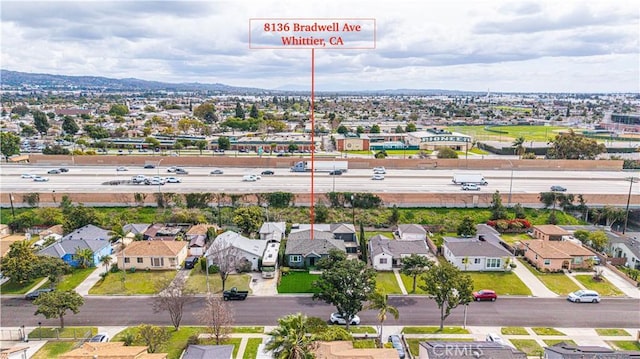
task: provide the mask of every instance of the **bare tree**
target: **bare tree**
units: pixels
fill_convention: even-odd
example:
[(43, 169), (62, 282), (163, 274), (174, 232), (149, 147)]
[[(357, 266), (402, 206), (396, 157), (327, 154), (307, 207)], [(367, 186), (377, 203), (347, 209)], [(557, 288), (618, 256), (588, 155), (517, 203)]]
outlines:
[(232, 326), (234, 322), (233, 312), (229, 304), (223, 300), (221, 296), (208, 295), (205, 304), (205, 309), (197, 313), (201, 322), (206, 326), (206, 330), (215, 340), (215, 344), (218, 345), (222, 344), (229, 336), (232, 331)]
[(217, 238), (212, 244), (207, 252), (207, 270), (210, 265), (214, 265), (217, 267), (217, 271), (220, 277), (222, 285), (222, 291), (224, 291), (227, 278), (231, 273), (235, 272), (242, 258), (238, 249), (232, 246), (231, 243), (223, 239)]
[(179, 275), (172, 281), (165, 280), (158, 283), (159, 293), (154, 299), (153, 308), (155, 312), (168, 311), (173, 325), (176, 330), (179, 329), (183, 314), (184, 306), (192, 300), (193, 296), (192, 292), (186, 289), (186, 278)]

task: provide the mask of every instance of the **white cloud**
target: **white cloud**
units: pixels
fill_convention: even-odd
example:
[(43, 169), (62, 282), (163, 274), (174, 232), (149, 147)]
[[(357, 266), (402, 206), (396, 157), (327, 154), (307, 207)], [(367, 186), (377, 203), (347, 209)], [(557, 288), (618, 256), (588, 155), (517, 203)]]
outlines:
[(130, 77), (169, 82), (222, 82), (230, 85), (275, 88), (287, 85), (303, 88), (310, 83), (310, 50), (249, 50), (249, 18), (376, 18), (376, 50), (316, 50), (316, 81), (318, 89), (335, 90), (406, 88), (435, 88), (485, 91), (568, 91), (572, 92), (639, 91), (640, 36), (638, 31), (640, 11), (632, 1), (502, 1), (480, 0), (427, 1), (399, 0), (384, 2), (338, 0), (282, 1), (269, 0), (221, 1), (54, 1), (30, 2), (9, 0), (0, 2), (1, 60), (2, 68), (19, 71), (115, 77)]

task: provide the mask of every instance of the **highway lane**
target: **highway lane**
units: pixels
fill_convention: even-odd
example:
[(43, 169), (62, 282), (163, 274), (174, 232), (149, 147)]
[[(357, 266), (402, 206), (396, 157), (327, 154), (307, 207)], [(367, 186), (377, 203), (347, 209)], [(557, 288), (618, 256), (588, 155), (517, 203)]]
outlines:
[[(4, 166), (0, 178), (0, 190), (7, 192), (35, 192), (40, 191), (73, 192), (123, 192), (127, 193), (142, 192), (218, 192), (233, 193), (285, 191), (296, 193), (309, 192), (311, 181), (311, 173), (294, 173), (286, 169), (275, 169), (276, 174), (272, 176), (262, 176), (261, 180), (254, 182), (242, 182), (242, 176), (249, 174), (259, 174), (262, 169), (237, 168), (224, 168), (224, 175), (210, 175), (211, 168), (194, 167), (187, 168), (189, 175), (176, 175), (167, 172), (166, 167), (151, 169), (144, 169), (140, 167), (130, 167), (128, 171), (116, 172), (115, 167), (93, 166), (80, 166), (70, 167), (70, 173), (48, 175), (46, 173), (52, 166)], [(629, 172), (579, 171), (513, 171), (513, 177), (510, 170), (492, 170), (482, 172), (489, 184), (482, 187), (481, 192), (522, 193), (537, 193), (549, 190), (551, 185), (560, 185), (568, 188), (568, 193), (580, 193), (627, 194), (629, 186), (625, 178), (631, 176)], [(314, 190), (319, 193), (335, 191), (341, 192), (350, 191), (381, 193), (410, 193), (414, 192), (453, 193), (461, 193), (461, 188), (451, 182), (454, 173), (478, 173), (478, 171), (452, 170), (388, 170), (383, 181), (372, 180), (372, 171), (368, 169), (353, 169), (340, 176), (331, 176), (323, 172), (314, 173)], [(138, 174), (149, 176), (177, 176), (184, 182), (177, 184), (167, 184), (161, 187), (129, 184), (125, 185), (109, 186), (102, 183), (117, 180), (127, 180)], [(41, 175), (49, 178), (49, 182), (34, 182), (29, 179), (20, 179), (22, 173)], [(640, 193), (639, 185), (632, 194)]]
[[(514, 298), (501, 298), (495, 302), (471, 302), (467, 311), (467, 325), (482, 326), (528, 326), (573, 327), (625, 327), (629, 328), (640, 327), (640, 300), (606, 298), (599, 304), (579, 304), (571, 303), (562, 298), (553, 299), (541, 298)], [(152, 297), (86, 297), (84, 305), (78, 314), (74, 315), (70, 313), (65, 316), (65, 325), (130, 326), (145, 323), (160, 325), (170, 325), (169, 315), (165, 312), (155, 313), (152, 308)], [(314, 316), (326, 319), (335, 308), (323, 302), (314, 301), (308, 296), (281, 296), (277, 297), (249, 297), (246, 301), (230, 302), (234, 312), (235, 325), (277, 325), (277, 318), (287, 314), (301, 312), (309, 316)], [(390, 303), (399, 308), (400, 316), (399, 321), (389, 320), (384, 324), (391, 325), (439, 325), (439, 310), (432, 300), (418, 296), (391, 296)], [(24, 325), (37, 326), (38, 321), (48, 326), (59, 326), (59, 320), (52, 319), (48, 320), (41, 316), (34, 316), (36, 307), (30, 302), (20, 298), (9, 298), (3, 297), (1, 303), (2, 315), (0, 322), (1, 327), (8, 327)], [(203, 297), (196, 297), (184, 309), (183, 325), (199, 325), (197, 314), (203, 307)], [(464, 320), (464, 308), (460, 307), (454, 310), (446, 322), (447, 325), (462, 325)], [(376, 312), (371, 309), (359, 313), (363, 325), (377, 325)]]

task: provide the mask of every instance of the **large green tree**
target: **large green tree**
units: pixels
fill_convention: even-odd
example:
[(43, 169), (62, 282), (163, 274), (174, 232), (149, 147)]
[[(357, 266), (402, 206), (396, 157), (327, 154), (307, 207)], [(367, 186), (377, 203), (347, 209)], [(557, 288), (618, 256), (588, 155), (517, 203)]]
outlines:
[(78, 267), (82, 268), (86, 268), (91, 267), (95, 264), (93, 258), (93, 251), (89, 248), (81, 248), (77, 247), (76, 250), (74, 257), (78, 262)]
[(476, 224), (474, 223), (472, 218), (468, 216), (465, 216), (457, 228), (457, 234), (458, 236), (469, 237), (475, 236), (477, 232)]
[(441, 158), (445, 159), (447, 158), (454, 159), (458, 158), (458, 155), (455, 150), (452, 149), (448, 147), (442, 147), (438, 149), (437, 158)]
[(270, 337), (264, 349), (272, 352), (274, 358), (281, 359), (310, 359), (314, 358), (313, 349), (313, 343), (315, 339), (313, 336), (308, 334), (308, 318), (301, 313), (287, 315), (287, 316), (278, 319), (278, 326), (268, 333)]
[(319, 290), (313, 296), (314, 301), (318, 299), (336, 306), (337, 312), (342, 314), (346, 321), (347, 331), (351, 321), (356, 314), (363, 309), (363, 302), (367, 300), (372, 292), (375, 290), (376, 282), (376, 273), (374, 269), (367, 267), (365, 262), (354, 260), (345, 260), (335, 263), (331, 268), (326, 269), (314, 283), (315, 287)]
[(558, 135), (551, 141), (552, 145), (547, 152), (546, 157), (550, 159), (587, 159), (591, 160), (596, 158), (600, 154), (606, 152), (606, 146), (592, 139), (576, 134), (573, 130), (569, 130), (569, 132)]
[(227, 150), (230, 149), (230, 141), (229, 137), (225, 136), (220, 136), (218, 139), (218, 148), (223, 150)]
[(33, 117), (34, 121), (34, 126), (39, 133), (42, 134), (46, 134), (49, 128), (50, 128), (50, 124), (48, 120), (48, 118), (44, 112), (36, 110), (32, 112)]
[(124, 104), (114, 104), (110, 106), (109, 115), (114, 116), (124, 116), (128, 114), (129, 112), (129, 108)]
[(1, 260), (3, 275), (10, 278), (12, 282), (21, 285), (29, 282), (35, 279), (37, 275), (37, 262), (38, 258), (32, 249), (29, 241), (24, 240), (14, 242), (10, 245), (8, 253)]
[(245, 119), (245, 112), (240, 102), (237, 102), (236, 104), (235, 113), (235, 117), (239, 119)]
[(454, 309), (459, 305), (465, 305), (472, 301), (473, 282), (470, 276), (462, 272), (458, 268), (447, 262), (443, 262), (438, 265), (431, 267), (422, 277), (424, 284), (419, 287), (432, 296), (440, 310), (440, 329), (443, 329), (444, 321), (450, 314), (452, 309)]
[(156, 326), (148, 324), (142, 324), (137, 327), (137, 337), (136, 339), (144, 343), (148, 348), (148, 353), (155, 353), (158, 349), (160, 345), (167, 342), (171, 338), (171, 334), (169, 332), (166, 327)]
[(525, 138), (522, 136), (520, 136), (516, 138), (512, 144), (512, 146), (514, 149), (514, 153), (519, 156), (522, 156), (525, 152), (525, 146), (524, 148)]
[(502, 201), (501, 197), (500, 192), (496, 190), (492, 196), (491, 207), (490, 205), (491, 215), (491, 219), (494, 220), (502, 219), (506, 219), (508, 214), (506, 208), (502, 205)]
[(251, 118), (258, 119), (259, 115), (259, 113), (256, 104), (254, 103), (251, 108), (250, 110), (249, 117)]
[(0, 132), (0, 151), (5, 158), (8, 163), (9, 157), (20, 153), (20, 137), (12, 133), (8, 132)]
[(47, 293), (42, 293), (34, 302), (38, 307), (34, 315), (43, 314), (47, 319), (56, 318), (60, 318), (60, 327), (64, 329), (64, 317), (69, 310), (76, 314), (79, 312), (80, 308), (84, 303), (83, 297), (74, 290), (70, 290), (66, 291), (54, 291)]
[(202, 120), (206, 123), (210, 124), (218, 121), (218, 117), (216, 111), (215, 105), (211, 102), (206, 102), (194, 108), (193, 115)]
[(423, 274), (434, 264), (426, 257), (414, 253), (409, 256), (402, 258), (402, 265), (401, 272), (407, 276), (412, 277), (413, 281), (412, 288), (412, 293), (415, 293), (416, 289), (418, 275), (419, 276)]
[(75, 135), (79, 130), (80, 129), (78, 125), (73, 118), (69, 116), (65, 116), (62, 124), (62, 128), (64, 132), (68, 134)]
[(249, 207), (242, 207), (235, 210), (233, 218), (233, 223), (241, 229), (245, 234), (249, 234), (254, 233), (258, 231), (263, 220), (262, 216), (263, 212), (261, 208), (257, 206), (251, 206)]

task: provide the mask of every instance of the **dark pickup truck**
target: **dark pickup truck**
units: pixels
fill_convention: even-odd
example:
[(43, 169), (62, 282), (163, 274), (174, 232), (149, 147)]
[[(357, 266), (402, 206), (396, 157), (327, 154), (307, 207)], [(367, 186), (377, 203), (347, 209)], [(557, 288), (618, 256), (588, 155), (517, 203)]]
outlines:
[(230, 300), (244, 300), (246, 299), (248, 295), (248, 291), (238, 291), (236, 287), (234, 287), (229, 290), (223, 292), (223, 298), (225, 301)]

